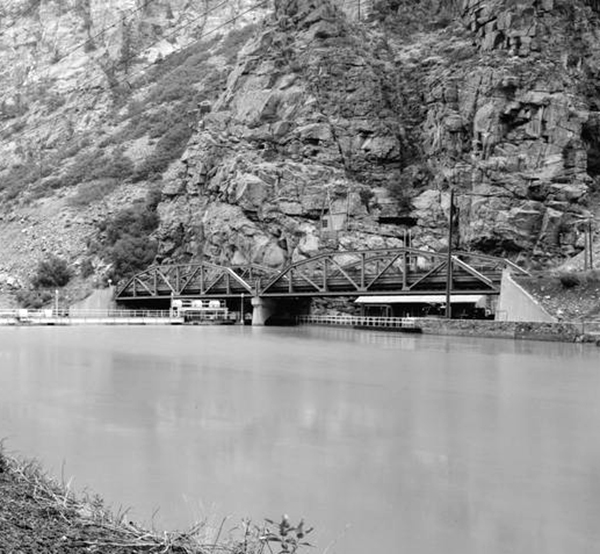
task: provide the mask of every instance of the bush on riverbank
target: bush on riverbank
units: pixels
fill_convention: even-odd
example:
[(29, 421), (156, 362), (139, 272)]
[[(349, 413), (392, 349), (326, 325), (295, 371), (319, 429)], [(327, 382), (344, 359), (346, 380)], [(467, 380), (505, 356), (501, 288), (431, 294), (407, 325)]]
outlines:
[[(15, 458), (5, 454), (0, 443), (0, 552), (17, 552), (21, 554), (58, 553), (83, 554), (98, 552), (105, 554), (163, 553), (168, 554), (205, 554), (218, 552), (226, 554), (259, 554), (277, 552), (296, 553), (301, 546), (308, 545), (301, 539), (311, 530), (304, 530), (303, 523), (293, 528), (289, 523), (275, 524), (269, 522), (262, 526), (253, 525), (250, 521), (245, 521), (236, 536), (223, 536), (224, 519), (219, 529), (212, 529), (203, 521), (184, 532), (158, 532), (145, 529), (127, 520), (125, 512), (114, 515), (98, 496), (78, 497), (71, 489), (68, 483), (60, 482), (48, 476), (36, 462)], [(277, 548), (271, 548), (270, 543), (274, 543)]]
[(31, 281), (31, 288), (24, 288), (17, 291), (16, 296), (19, 305), (25, 308), (38, 309), (52, 303), (54, 296), (54, 291), (65, 286), (70, 281), (72, 274), (66, 260), (55, 255), (52, 255), (40, 261), (37, 267), (36, 272)]

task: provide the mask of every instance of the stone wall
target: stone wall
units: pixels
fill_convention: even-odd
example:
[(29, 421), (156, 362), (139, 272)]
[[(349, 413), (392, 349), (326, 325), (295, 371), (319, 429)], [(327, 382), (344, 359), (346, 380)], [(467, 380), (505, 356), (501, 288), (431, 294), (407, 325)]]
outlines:
[(573, 342), (594, 340), (590, 334), (600, 332), (600, 323), (552, 323), (530, 322), (504, 322), (480, 320), (452, 320), (428, 318), (418, 318), (417, 325), (421, 327), (424, 334), (484, 337), (491, 338), (504, 338), (526, 340), (560, 341)]

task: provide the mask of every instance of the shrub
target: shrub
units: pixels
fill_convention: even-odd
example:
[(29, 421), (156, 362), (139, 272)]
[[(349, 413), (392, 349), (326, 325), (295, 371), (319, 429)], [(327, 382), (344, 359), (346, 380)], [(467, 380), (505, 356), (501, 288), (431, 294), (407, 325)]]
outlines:
[(171, 54), (158, 63), (153, 66), (148, 73), (148, 79), (151, 81), (157, 81), (166, 76), (168, 76), (182, 66), (192, 66), (197, 67), (202, 65), (210, 58), (209, 49), (215, 41), (207, 41), (197, 42), (181, 50)]
[(35, 309), (39, 309), (48, 304), (52, 301), (53, 297), (52, 293), (47, 290), (32, 290), (23, 289), (16, 292), (16, 296), (18, 303), (25, 308)]
[(55, 288), (62, 287), (68, 283), (71, 277), (71, 272), (65, 259), (55, 256), (51, 256), (45, 260), (42, 260), (38, 265), (35, 276), (32, 280), (32, 285), (34, 289)]
[(4, 175), (0, 182), (0, 187), (4, 190), (6, 194), (11, 195), (14, 191), (17, 194), (27, 186), (35, 182), (35, 181), (41, 177), (39, 167), (35, 164), (19, 164), (11, 167)]
[(115, 179), (122, 181), (130, 177), (133, 173), (134, 169), (134, 163), (120, 152), (116, 152), (111, 155), (104, 154), (97, 150), (92, 151), (81, 154), (76, 158), (75, 162), (59, 180), (62, 187), (69, 187), (94, 180), (105, 179)]
[(374, 197), (375, 195), (372, 189), (368, 188), (361, 188), (359, 191), (359, 195), (361, 202), (367, 209), (371, 201)]
[(153, 153), (144, 160), (136, 170), (132, 180), (136, 181), (157, 178), (164, 172), (171, 162), (179, 158), (185, 149), (190, 138), (193, 132), (193, 128), (186, 123), (182, 123), (169, 129), (161, 139), (157, 143)]
[(150, 265), (156, 256), (158, 249), (158, 243), (154, 240), (150, 240), (146, 237), (127, 235), (119, 239), (110, 250), (110, 260), (112, 265), (111, 278), (117, 282), (123, 278), (130, 276), (144, 269)]
[(221, 45), (218, 53), (226, 56), (228, 63), (234, 63), (241, 48), (246, 44), (257, 28), (257, 24), (249, 24), (239, 29), (235, 29), (229, 32), (224, 39)]
[(159, 219), (156, 211), (149, 209), (144, 205), (137, 203), (133, 207), (122, 210), (101, 226), (101, 230), (105, 232), (107, 243), (111, 246), (124, 237), (131, 236), (137, 237), (142, 236), (146, 236), (155, 230), (158, 226)]
[(100, 232), (104, 235), (99, 248), (99, 254), (112, 265), (110, 278), (116, 282), (146, 268), (152, 263), (158, 251), (158, 243), (149, 237), (159, 226), (159, 217), (156, 210), (161, 198), (161, 193), (159, 189), (150, 189), (144, 201), (138, 201), (132, 206), (119, 212), (113, 217), (100, 224)]
[(80, 273), (81, 277), (86, 278), (92, 276), (94, 273), (94, 267), (92, 261), (88, 258), (86, 258), (81, 264), (80, 269)]
[(565, 288), (571, 288), (588, 284), (595, 284), (600, 282), (600, 270), (592, 270), (564, 272), (559, 274), (558, 278), (561, 284)]
[(573, 288), (580, 285), (581, 281), (580, 276), (576, 273), (563, 273), (558, 276), (560, 282), (563, 287), (568, 289)]
[(82, 184), (73, 197), (69, 199), (69, 205), (73, 207), (82, 208), (99, 201), (112, 192), (117, 186), (119, 182), (115, 179), (105, 179), (107, 180), (94, 181)]

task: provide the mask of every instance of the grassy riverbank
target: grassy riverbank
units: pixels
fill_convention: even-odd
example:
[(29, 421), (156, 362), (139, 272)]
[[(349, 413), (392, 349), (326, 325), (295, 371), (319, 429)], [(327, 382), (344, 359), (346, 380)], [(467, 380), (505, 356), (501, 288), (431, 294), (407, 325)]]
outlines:
[[(294, 529), (286, 528), (283, 537), (279, 532), (282, 525), (266, 524), (260, 527), (245, 521), (238, 526), (235, 537), (225, 530), (224, 523), (218, 529), (213, 529), (202, 523), (185, 532), (157, 532), (143, 528), (127, 520), (126, 513), (115, 515), (105, 508), (101, 499), (97, 497), (75, 495), (67, 485), (48, 476), (37, 463), (9, 456), (0, 449), (0, 552), (8, 554), (56, 554), (60, 553), (79, 554), (135, 554), (139, 553), (188, 554), (258, 554), (278, 551), (286, 544), (288, 552), (295, 552), (300, 545)], [(275, 543), (272, 550), (270, 543)]]

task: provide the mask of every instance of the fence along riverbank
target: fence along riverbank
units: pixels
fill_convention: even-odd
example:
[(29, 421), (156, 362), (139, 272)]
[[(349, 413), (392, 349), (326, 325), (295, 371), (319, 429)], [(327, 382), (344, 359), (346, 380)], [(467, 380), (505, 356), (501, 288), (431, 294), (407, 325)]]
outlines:
[(17, 309), (0, 311), (0, 325), (8, 326), (31, 325), (63, 326), (74, 325), (178, 325), (184, 323), (184, 318), (168, 310), (87, 310), (59, 311), (52, 309), (40, 310)]
[(521, 340), (535, 340), (596, 343), (600, 347), (600, 322), (559, 322), (555, 323), (457, 319), (433, 318), (417, 318), (371, 317), (343, 315), (310, 315), (298, 317), (298, 324), (328, 325), (391, 331), (407, 331), (409, 324), (424, 334), (483, 337), (488, 338), (505, 338)]

